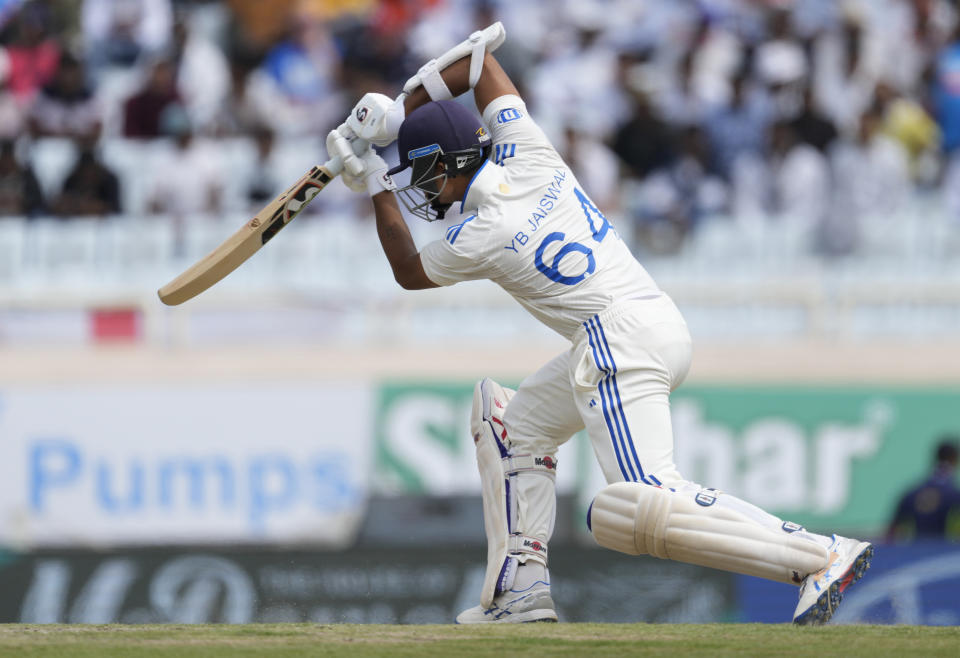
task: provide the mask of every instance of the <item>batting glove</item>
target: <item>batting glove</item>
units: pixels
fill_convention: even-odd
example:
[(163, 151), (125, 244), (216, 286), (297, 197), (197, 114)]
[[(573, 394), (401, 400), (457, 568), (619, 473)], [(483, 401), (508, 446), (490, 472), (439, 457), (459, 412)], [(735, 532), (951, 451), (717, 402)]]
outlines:
[(401, 125), (405, 117), (405, 109), (403, 104), (406, 94), (402, 94), (395, 99), (391, 99), (383, 94), (373, 93), (366, 93), (352, 110), (345, 123), (356, 136), (380, 147), (387, 146), (396, 140)]
[(368, 144), (367, 149), (357, 156), (363, 164), (363, 171), (360, 175), (356, 176), (345, 170), (341, 175), (343, 182), (352, 190), (356, 192), (367, 192), (371, 197), (381, 192), (395, 190), (396, 186), (388, 172), (388, 165), (375, 151), (372, 146)]

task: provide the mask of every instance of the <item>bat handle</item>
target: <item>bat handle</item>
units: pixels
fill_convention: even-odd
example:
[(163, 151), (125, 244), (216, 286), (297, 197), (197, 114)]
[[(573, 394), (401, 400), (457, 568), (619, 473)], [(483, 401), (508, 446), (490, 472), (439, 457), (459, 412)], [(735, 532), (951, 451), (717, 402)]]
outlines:
[[(340, 129), (333, 129), (326, 139), (328, 152), (332, 157), (326, 164), (332, 175), (339, 175), (345, 168), (351, 175), (358, 176), (363, 173), (364, 166), (362, 162), (357, 156), (365, 152), (369, 146), (369, 142), (359, 138), (349, 140)], [(346, 124), (342, 124), (341, 128), (346, 128)]]
[(338, 156), (334, 156), (327, 160), (322, 166), (322, 167), (326, 169), (332, 177), (337, 177), (343, 170), (343, 164), (342, 159)]

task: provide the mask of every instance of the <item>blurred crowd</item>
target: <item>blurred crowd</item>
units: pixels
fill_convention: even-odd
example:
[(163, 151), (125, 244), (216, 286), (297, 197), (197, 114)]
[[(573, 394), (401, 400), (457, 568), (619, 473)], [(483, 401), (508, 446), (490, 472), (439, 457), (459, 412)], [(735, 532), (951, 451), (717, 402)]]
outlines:
[[(538, 120), (600, 206), (626, 220), (637, 244), (650, 251), (673, 252), (706, 221), (778, 222), (804, 231), (820, 254), (842, 255), (854, 251), (871, 224), (891, 221), (917, 195), (934, 194), (960, 215), (960, 53), (960, 0), (576, 0), (567, 2), (488, 0), (6, 0), (0, 12), (0, 215), (107, 215), (136, 212), (216, 212), (224, 207), (227, 171), (211, 153), (218, 140), (246, 139), (256, 160), (242, 194), (250, 208), (259, 208), (285, 185), (269, 174), (269, 155), (278, 139), (316, 145), (366, 90), (395, 95), (419, 65), (495, 19), (505, 22), (509, 38), (497, 54)], [(106, 140), (160, 141), (171, 147), (153, 168), (144, 208), (123, 208), (124, 172), (114, 171), (99, 155)], [(31, 151), (46, 138), (69, 139), (75, 146), (75, 160), (54, 192), (43, 192), (32, 169)]]

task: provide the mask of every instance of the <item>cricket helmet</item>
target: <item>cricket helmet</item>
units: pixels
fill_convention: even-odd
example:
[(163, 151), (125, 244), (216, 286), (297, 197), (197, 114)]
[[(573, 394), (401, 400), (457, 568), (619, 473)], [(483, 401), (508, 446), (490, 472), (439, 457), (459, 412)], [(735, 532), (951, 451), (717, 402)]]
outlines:
[[(454, 177), (474, 172), (488, 157), (491, 143), (490, 135), (475, 114), (457, 102), (445, 100), (430, 102), (411, 112), (400, 126), (397, 142), (400, 164), (388, 171), (392, 175), (411, 167), (410, 184), (396, 191), (410, 213), (429, 221), (442, 219), (451, 204), (441, 204), (437, 200), (449, 177)], [(439, 163), (444, 164), (444, 173), (437, 174), (435, 167)]]

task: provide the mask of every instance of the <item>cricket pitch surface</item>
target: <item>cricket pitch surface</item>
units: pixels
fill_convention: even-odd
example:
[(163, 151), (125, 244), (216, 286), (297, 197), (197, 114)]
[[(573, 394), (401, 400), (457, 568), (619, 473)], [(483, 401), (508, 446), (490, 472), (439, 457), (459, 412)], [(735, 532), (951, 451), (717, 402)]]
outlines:
[(634, 656), (844, 656), (955, 656), (960, 642), (960, 627), (878, 626), (853, 625), (801, 628), (790, 625), (736, 624), (632, 624), (564, 623), (485, 626), (425, 625), (283, 624), (216, 625), (46, 625), (0, 624), (0, 656), (59, 656), (75, 658), (125, 656), (213, 657), (256, 656), (286, 657), (293, 656), (414, 656), (418, 658), (448, 656)]

